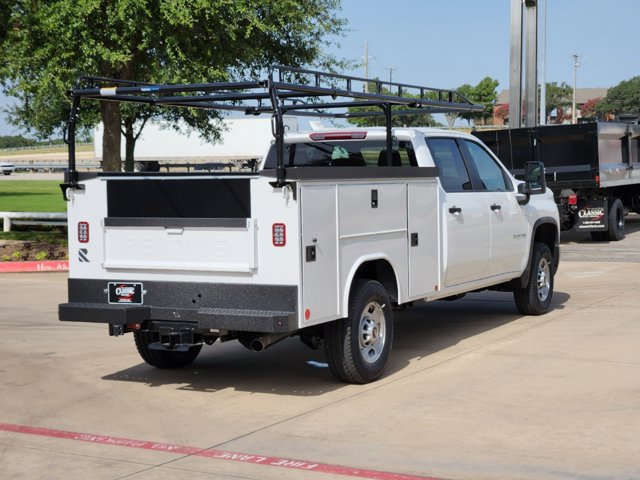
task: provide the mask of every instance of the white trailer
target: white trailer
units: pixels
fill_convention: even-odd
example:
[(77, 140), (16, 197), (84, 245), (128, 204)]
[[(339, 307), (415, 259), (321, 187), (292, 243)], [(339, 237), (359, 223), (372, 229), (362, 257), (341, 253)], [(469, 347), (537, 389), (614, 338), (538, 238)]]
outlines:
[[(517, 182), (487, 148), (471, 135), (436, 130), (395, 128), (328, 130), (285, 135), (281, 115), (286, 108), (277, 95), (287, 99), (302, 95), (316, 99), (302, 104), (315, 109), (325, 95), (362, 97), (362, 103), (390, 107), (390, 101), (419, 111), (470, 107), (454, 101), (454, 91), (436, 101), (425, 98), (425, 106), (403, 97), (344, 90), (271, 80), (270, 95), (276, 128), (275, 142), (254, 173), (76, 173), (72, 163), (65, 188), (69, 204), (70, 246), (69, 301), (59, 307), (60, 320), (107, 323), (111, 336), (133, 332), (139, 353), (146, 362), (159, 368), (175, 368), (192, 363), (205, 343), (235, 339), (257, 352), (291, 335), (299, 335), (308, 346), (317, 347), (323, 343), (330, 370), (342, 381), (364, 383), (377, 379), (383, 372), (393, 342), (393, 308), (418, 302), (456, 297), (470, 291), (496, 289), (513, 291), (517, 309), (524, 314), (542, 314), (550, 308), (559, 254), (558, 214), (551, 194), (545, 190), (543, 167), (536, 163), (529, 165), (528, 182)], [(122, 87), (122, 101), (140, 89)], [(75, 97), (96, 96), (95, 90), (78, 90)], [(292, 103), (289, 108), (299, 110), (301, 103)], [(228, 98), (231, 85), (221, 94)]]
[[(135, 156), (137, 171), (153, 171), (152, 164), (159, 167), (188, 164), (194, 167), (200, 167), (204, 164), (239, 164), (243, 162), (260, 159), (266, 154), (273, 140), (271, 119), (266, 117), (229, 117), (220, 122), (221, 131), (219, 141), (213, 142), (203, 140), (195, 131), (190, 131), (186, 125), (180, 125), (176, 130), (170, 123), (159, 121), (147, 121), (136, 143)], [(102, 142), (104, 127), (102, 123), (94, 129), (94, 157), (97, 163), (102, 163)], [(298, 118), (289, 116), (285, 118), (285, 129), (289, 132), (298, 131)], [(123, 143), (121, 155), (124, 159), (125, 146)]]

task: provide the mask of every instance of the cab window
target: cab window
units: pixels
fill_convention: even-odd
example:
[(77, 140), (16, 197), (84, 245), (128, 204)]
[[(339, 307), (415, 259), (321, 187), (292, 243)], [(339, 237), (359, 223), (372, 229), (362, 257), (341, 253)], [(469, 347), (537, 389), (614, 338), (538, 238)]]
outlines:
[(439, 170), (439, 175), (441, 183), (445, 191), (450, 192), (459, 192), (471, 190), (473, 187), (463, 158), (457, 143), (454, 139), (440, 138), (429, 138), (427, 144), (435, 164)]
[(482, 189), (490, 191), (507, 191), (512, 189), (512, 185), (504, 171), (490, 154), (480, 145), (471, 141), (463, 140), (463, 144), (467, 149), (469, 159), (475, 167), (482, 185)]

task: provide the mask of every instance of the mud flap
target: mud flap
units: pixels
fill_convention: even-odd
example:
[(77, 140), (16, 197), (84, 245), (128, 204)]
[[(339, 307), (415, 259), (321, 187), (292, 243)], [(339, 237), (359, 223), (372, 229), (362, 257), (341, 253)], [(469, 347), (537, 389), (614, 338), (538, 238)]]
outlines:
[(609, 224), (608, 219), (608, 203), (606, 199), (600, 200), (590, 200), (579, 204), (575, 219), (575, 231), (599, 231), (606, 232)]

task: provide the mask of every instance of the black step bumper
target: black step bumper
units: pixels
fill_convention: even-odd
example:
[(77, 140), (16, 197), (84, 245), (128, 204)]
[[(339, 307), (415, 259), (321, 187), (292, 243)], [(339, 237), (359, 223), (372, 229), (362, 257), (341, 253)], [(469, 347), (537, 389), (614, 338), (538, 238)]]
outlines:
[(116, 324), (131, 324), (142, 323), (148, 320), (159, 320), (188, 323), (203, 331), (214, 329), (252, 332), (281, 333), (294, 332), (297, 328), (297, 286), (220, 284), (127, 280), (122, 283), (142, 282), (144, 291), (142, 304), (110, 304), (108, 298), (108, 280), (69, 279), (69, 302), (59, 305), (59, 320), (64, 321)]

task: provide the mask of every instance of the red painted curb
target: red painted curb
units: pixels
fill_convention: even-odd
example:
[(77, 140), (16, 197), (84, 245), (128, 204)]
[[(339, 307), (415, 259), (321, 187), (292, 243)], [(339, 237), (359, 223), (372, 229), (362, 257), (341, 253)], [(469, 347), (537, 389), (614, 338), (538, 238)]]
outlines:
[(4, 423), (0, 423), (0, 431), (4, 431), (48, 437), (139, 449), (160, 451), (182, 455), (191, 455), (221, 460), (306, 471), (354, 477), (372, 480), (440, 480), (433, 477), (411, 475), (349, 467), (276, 457), (203, 448), (124, 438), (35, 427)]
[(36, 272), (67, 271), (69, 270), (69, 260), (63, 261), (39, 261), (11, 262), (0, 262), (0, 273)]

